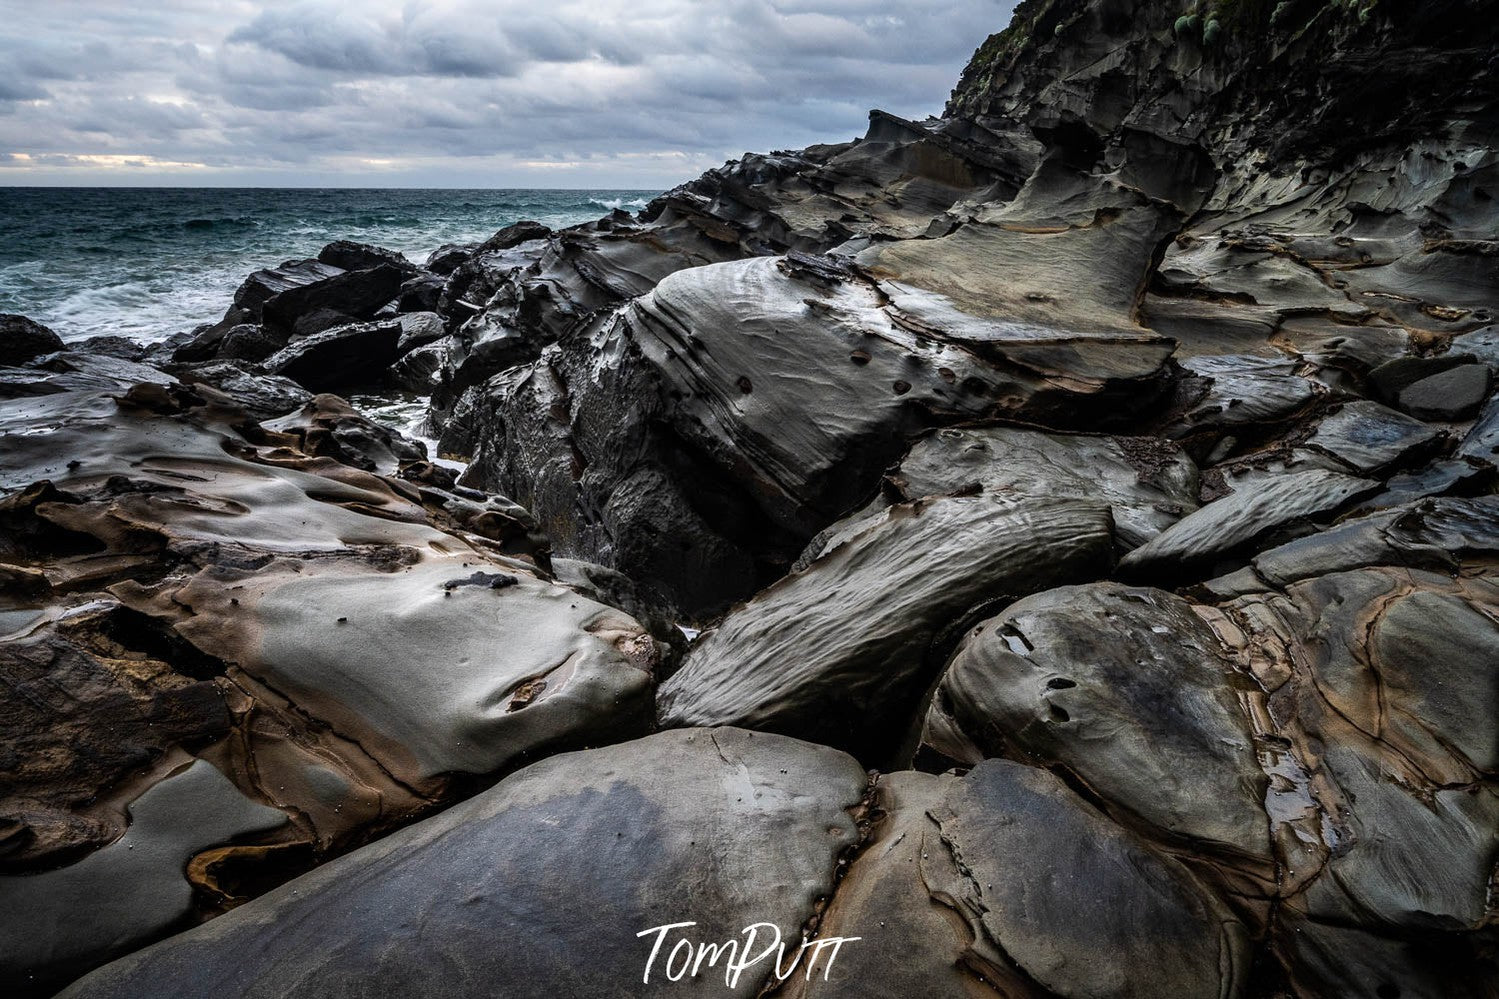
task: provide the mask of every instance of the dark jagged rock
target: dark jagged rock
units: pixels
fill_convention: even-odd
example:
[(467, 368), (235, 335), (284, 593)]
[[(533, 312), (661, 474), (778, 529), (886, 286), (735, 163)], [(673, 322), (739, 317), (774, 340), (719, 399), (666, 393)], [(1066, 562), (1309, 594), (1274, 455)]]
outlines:
[(64, 350), (64, 344), (60, 337), (50, 329), (22, 315), (0, 315), (0, 365), (19, 366), (41, 356)]
[(256, 420), (266, 420), (282, 416), (311, 402), (311, 394), (296, 383), (286, 378), (260, 373), (243, 364), (230, 361), (218, 361), (205, 363), (177, 365), (169, 369), (186, 384), (206, 383), (231, 398)]
[(113, 335), (100, 335), (75, 343), (71, 349), (84, 353), (106, 355), (129, 361), (150, 363), (148, 347), (125, 336)]
[(342, 323), (371, 319), (378, 310), (398, 296), (406, 276), (404, 270), (389, 264), (381, 264), (370, 269), (344, 272), (316, 281), (292, 287), (266, 299), (261, 308), (261, 322), (269, 331), (282, 336), (310, 336)]
[(401, 253), (380, 247), (346, 240), (338, 240), (323, 247), (317, 258), (319, 262), (346, 271), (368, 270), (387, 265), (406, 271), (416, 271), (415, 267)]
[(340, 326), (295, 340), (266, 359), (263, 365), (266, 371), (289, 379), (314, 392), (378, 385), (383, 381), (386, 372), (398, 357), (402, 326), (398, 319)]

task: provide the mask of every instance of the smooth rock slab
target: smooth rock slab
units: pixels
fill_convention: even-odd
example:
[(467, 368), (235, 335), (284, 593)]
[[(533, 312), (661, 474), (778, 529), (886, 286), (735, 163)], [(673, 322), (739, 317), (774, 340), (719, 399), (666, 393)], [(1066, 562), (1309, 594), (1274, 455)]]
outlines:
[(365, 847), (208, 924), (106, 966), (63, 993), (73, 998), (169, 995), (182, 999), (351, 999), (370, 996), (491, 997), (629, 996), (643, 994), (755, 995), (769, 973), (769, 960), (747, 969), (732, 992), (725, 987), (723, 962), (676, 987), (665, 981), (659, 956), (648, 988), (642, 982), (652, 941), (637, 932), (692, 919), (694, 940), (717, 942), (739, 937), (752, 922), (773, 922), (795, 945), (817, 899), (831, 892), (837, 855), (857, 838), (850, 812), (865, 795), (866, 775), (854, 760), (833, 750), (771, 735), (721, 729), (668, 732), (611, 748), (551, 757), (434, 818)]
[(1162, 831), (1253, 856), (1269, 857), (1269, 827), (1263, 806), (1266, 778), (1257, 761), (1250, 722), (1238, 700), (1253, 680), (1236, 672), (1229, 653), (1188, 603), (1164, 591), (1102, 583), (1051, 590), (1019, 601), (969, 633), (947, 669), (928, 716), (926, 741), (939, 753), (969, 766), (985, 757), (1021, 754), (1028, 760), (1063, 765), (1104, 798), (1131, 811)]
[(1334, 511), (1348, 501), (1378, 489), (1378, 482), (1320, 468), (1307, 468), (1251, 478), (1238, 484), (1234, 492), (1191, 513), (1148, 543), (1127, 554), (1120, 562), (1120, 571), (1138, 576), (1184, 571), (1226, 558), (1281, 531), (1295, 532), (1308, 519)]
[(1439, 432), (1420, 422), (1372, 401), (1358, 401), (1346, 404), (1318, 425), (1316, 431), (1305, 443), (1305, 447), (1336, 459), (1340, 466), (1337, 470), (1347, 470), (1359, 475), (1373, 475), (1400, 463), (1433, 443)]
[(799, 997), (1052, 996), (1070, 999), (1154, 999), (1164, 997), (1222, 999), (1239, 995), (1245, 987), (1250, 954), (1246, 929), (1186, 867), (1100, 814), (1044, 769), (990, 759), (961, 778), (902, 772), (881, 779), (874, 803), (886, 816), (842, 882), (818, 930), (822, 936), (864, 936), (860, 943), (848, 944), (827, 977), (795, 982), (787, 994)]
[(916, 443), (889, 478), (906, 500), (955, 491), (978, 482), (987, 490), (1022, 495), (1090, 499), (1110, 504), (1120, 544), (1131, 549), (1152, 538), (1197, 507), (1198, 470), (1189, 458), (1171, 443), (1151, 439), (1055, 434), (1014, 427), (945, 428)]
[(1418, 418), (1432, 420), (1459, 420), (1471, 417), (1482, 404), (1488, 395), (1492, 382), (1491, 372), (1487, 364), (1476, 364), (1461, 365), (1422, 379), (1403, 389), (1399, 395), (1399, 403), (1402, 409)]
[(194, 888), (183, 875), (183, 866), (197, 851), (235, 836), (276, 828), (286, 822), (286, 814), (248, 800), (212, 765), (199, 759), (185, 770), (150, 788), (130, 805), (131, 825), (122, 838), (73, 865), (38, 874), (0, 878), (0, 910), (8, 914), (0, 923), (0, 976), (27, 994), (45, 994), (85, 968), (144, 943), (190, 913)]
[(890, 751), (919, 708), (920, 689), (935, 668), (943, 630), (956, 627), (975, 606), (1107, 571), (1113, 555), (1108, 507), (1090, 501), (982, 495), (939, 498), (896, 506), (804, 569), (779, 581), (733, 612), (693, 648), (683, 668), (659, 688), (660, 720), (668, 726), (727, 724), (777, 731), (876, 754)]

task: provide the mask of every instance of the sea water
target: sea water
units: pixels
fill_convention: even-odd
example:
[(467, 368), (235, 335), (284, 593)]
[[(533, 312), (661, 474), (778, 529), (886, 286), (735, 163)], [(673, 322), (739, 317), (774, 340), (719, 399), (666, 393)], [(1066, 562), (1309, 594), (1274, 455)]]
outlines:
[(19, 313), (50, 327), (69, 342), (112, 333), (151, 343), (221, 317), (239, 283), (252, 271), (291, 259), (313, 256), (329, 241), (345, 239), (396, 249), (418, 264), (438, 245), (480, 241), (513, 222), (531, 219), (555, 228), (595, 219), (613, 209), (639, 210), (659, 191), (615, 190), (0, 188), (0, 313)]

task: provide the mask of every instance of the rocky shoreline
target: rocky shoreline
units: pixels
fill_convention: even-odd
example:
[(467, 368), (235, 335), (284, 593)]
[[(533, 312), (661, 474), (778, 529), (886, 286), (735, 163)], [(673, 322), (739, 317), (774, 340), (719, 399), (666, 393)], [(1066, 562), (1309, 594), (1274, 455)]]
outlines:
[[(559, 231), (524, 222), (416, 264), (388, 250), (345, 242), (247, 277), (222, 319), (154, 347), (106, 337), (73, 347), (21, 316), (0, 323), (0, 910), (0, 977), (23, 996), (595, 996), (685, 992), (801, 996), (1491, 997), (1499, 994), (1499, 479), (1499, 41), (1492, 3), (1028, 1), (975, 55), (943, 117), (916, 122), (877, 112), (859, 141), (743, 157), (628, 213)], [(639, 933), (690, 920), (692, 940), (725, 941), (762, 922), (792, 941), (848, 939), (836, 960), (783, 979), (766, 963), (673, 977)], [(425, 398), (436, 454), (344, 401), (366, 390)]]

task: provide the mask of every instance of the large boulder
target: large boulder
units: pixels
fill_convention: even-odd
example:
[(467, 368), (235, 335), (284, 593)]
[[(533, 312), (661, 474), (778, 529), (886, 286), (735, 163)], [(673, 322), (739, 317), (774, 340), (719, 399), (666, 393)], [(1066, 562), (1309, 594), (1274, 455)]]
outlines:
[(324, 392), (379, 385), (384, 381), (389, 367), (399, 358), (399, 344), (403, 330), (398, 319), (389, 319), (372, 322), (347, 324), (297, 339), (264, 360), (263, 367), (269, 373), (289, 379), (314, 392)]
[[(858, 839), (851, 813), (865, 795), (866, 775), (853, 759), (831, 750), (774, 736), (723, 728), (664, 733), (608, 749), (553, 757), (513, 775), (492, 789), (436, 817), (343, 858), (209, 924), (124, 959), (76, 983), (65, 995), (75, 997), (273, 995), (290, 999), (382, 992), (440, 997), (679, 994), (693, 991), (753, 997), (774, 980), (773, 959), (797, 956), (803, 930), (833, 887), (840, 854)], [(730, 952), (698, 956), (697, 943), (719, 945), (733, 940)], [(688, 978), (680, 947), (683, 939), (698, 972)], [(743, 931), (761, 923), (753, 953)]]
[(1107, 818), (1050, 772), (1010, 762), (990, 760), (961, 777), (900, 772), (881, 779), (874, 798), (880, 820), (864, 850), (851, 866), (818, 929), (823, 938), (860, 936), (825, 974), (793, 977), (787, 992), (798, 997), (889, 997), (997, 994), (1087, 999), (1168, 996), (1217, 998), (1243, 995), (1250, 968), (1250, 930), (1188, 864)]
[(930, 499), (893, 507), (799, 572), (791, 574), (735, 610), (693, 647), (682, 669), (661, 686), (660, 717), (666, 726), (732, 724), (792, 734), (848, 749), (873, 762), (893, 760), (920, 708), (921, 697), (969, 613), (988, 601), (1031, 592), (1108, 570), (1113, 550), (1107, 506), (1079, 500), (1015, 498), (985, 493), (974, 496)]
[(280, 336), (309, 336), (343, 323), (371, 319), (377, 311), (397, 297), (406, 278), (405, 270), (388, 263), (383, 263), (369, 269), (343, 272), (312, 282), (288, 288), (266, 299), (261, 308), (261, 324)]

